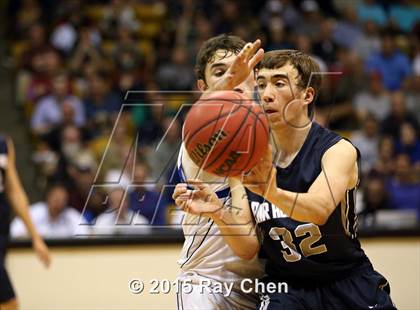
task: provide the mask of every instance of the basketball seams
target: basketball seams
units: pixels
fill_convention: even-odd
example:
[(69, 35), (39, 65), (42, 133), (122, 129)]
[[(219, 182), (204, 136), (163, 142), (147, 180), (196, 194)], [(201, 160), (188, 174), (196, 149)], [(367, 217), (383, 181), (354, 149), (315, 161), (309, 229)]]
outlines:
[[(196, 160), (200, 169), (222, 176), (235, 175), (237, 171), (241, 172), (250, 169), (250, 164), (254, 165), (257, 160), (253, 157), (260, 157), (262, 149), (257, 149), (257, 146), (264, 144), (265, 136), (269, 137), (269, 129), (265, 113), (262, 111), (260, 106), (253, 102), (247, 105), (248, 100), (242, 98), (241, 94), (236, 94), (229, 99), (223, 98), (207, 98), (201, 101), (215, 102), (221, 104), (222, 108), (218, 113), (212, 108), (207, 116), (205, 106), (200, 108), (203, 109), (194, 114), (190, 114), (188, 126), (184, 126), (184, 133), (188, 132), (184, 135), (186, 148), (188, 152), (193, 152)], [(234, 152), (241, 147), (245, 142), (247, 151), (246, 156), (242, 157)], [(235, 105), (225, 112), (225, 104), (228, 103)], [(194, 121), (200, 128), (194, 126)], [(264, 129), (259, 129), (260, 123)], [(213, 116), (215, 111), (218, 116)], [(198, 139), (197, 143), (191, 142)], [(216, 141), (221, 141), (218, 146)], [(200, 119), (206, 123), (200, 123)], [(234, 114), (239, 112), (239, 116)], [(225, 130), (228, 129), (229, 135)], [(247, 126), (251, 126), (250, 130)], [(187, 130), (191, 128), (194, 130)]]
[[(200, 127), (195, 130), (195, 132), (191, 133), (192, 134), (188, 133), (186, 134), (190, 134), (185, 143), (187, 146), (191, 139), (191, 138), (195, 136), (196, 134), (209, 125), (216, 120), (225, 117), (231, 113), (233, 113), (237, 111), (241, 106), (239, 103), (238, 108), (231, 109), (230, 111), (222, 113), (223, 109), (223, 104), (220, 113), (217, 117), (210, 120), (204, 124)], [(232, 103), (232, 101), (226, 100), (220, 100), (222, 101), (226, 101)], [(185, 134), (184, 137), (185, 139)]]
[[(250, 113), (249, 109), (247, 109), (247, 112), (242, 121), (240, 125), (236, 130), (232, 136), (229, 140), (225, 142), (225, 146), (223, 148), (219, 153), (220, 154), (215, 155), (215, 157), (211, 163), (206, 165), (203, 169), (205, 170), (207, 169), (217, 161), (226, 150), (229, 146), (233, 139), (237, 136), (239, 132), (242, 128), (244, 124), (248, 118)], [(242, 108), (246, 106), (243, 105), (238, 105)], [(233, 114), (234, 113), (230, 114), (233, 115)]]

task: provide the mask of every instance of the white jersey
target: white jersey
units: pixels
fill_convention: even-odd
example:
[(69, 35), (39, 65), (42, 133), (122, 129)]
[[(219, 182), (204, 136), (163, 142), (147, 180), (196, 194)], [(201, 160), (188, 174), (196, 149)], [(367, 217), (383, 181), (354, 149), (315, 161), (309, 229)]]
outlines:
[[(178, 262), (183, 273), (194, 272), (200, 275), (222, 282), (234, 282), (238, 283), (245, 278), (258, 278), (262, 276), (262, 269), (258, 259), (247, 261), (242, 259), (235, 255), (231, 248), (227, 245), (216, 224), (211, 219), (204, 217), (185, 213), (182, 224), (185, 240), (180, 258)], [(182, 143), (178, 158), (177, 167), (182, 181), (191, 178), (197, 178), (209, 184), (223, 202), (230, 198), (230, 189), (226, 182), (225, 178), (219, 177), (201, 170), (190, 158), (183, 143)]]

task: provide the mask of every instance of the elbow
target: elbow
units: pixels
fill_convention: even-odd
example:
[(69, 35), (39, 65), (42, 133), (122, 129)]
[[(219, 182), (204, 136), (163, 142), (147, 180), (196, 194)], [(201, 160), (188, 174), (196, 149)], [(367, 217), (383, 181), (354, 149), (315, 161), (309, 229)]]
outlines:
[(313, 218), (311, 222), (319, 226), (321, 226), (325, 225), (329, 218), (329, 217), (331, 214), (329, 206), (324, 205), (321, 209), (316, 211), (316, 213), (314, 213)]
[(254, 244), (254, 243), (252, 244), (243, 246), (243, 248), (242, 250), (237, 252), (236, 255), (242, 259), (245, 260), (249, 261), (253, 259), (257, 254), (259, 249), (259, 247), (258, 243)]
[(315, 224), (319, 226), (321, 226), (325, 225), (328, 219), (328, 217), (325, 217), (318, 215), (316, 216), (315, 216), (313, 220), (311, 221)]
[(237, 255), (241, 258), (241, 259), (249, 261), (253, 259), (257, 254), (258, 251), (256, 250), (254, 251), (248, 251)]

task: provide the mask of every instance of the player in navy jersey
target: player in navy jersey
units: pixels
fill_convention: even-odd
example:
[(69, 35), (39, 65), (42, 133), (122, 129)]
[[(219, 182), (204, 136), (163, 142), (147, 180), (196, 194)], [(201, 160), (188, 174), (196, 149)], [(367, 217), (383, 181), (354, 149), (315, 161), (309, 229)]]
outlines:
[[(360, 153), (349, 141), (311, 121), (313, 103), (321, 84), (320, 68), (311, 57), (293, 49), (267, 52), (258, 67), (257, 82), (261, 103), (268, 117), (275, 147), (271, 147), (264, 157), (241, 181), (246, 187), (246, 202), (236, 206), (234, 215), (231, 209), (218, 203), (208, 185), (198, 180), (189, 182), (195, 186), (195, 190), (189, 190), (182, 184), (176, 189), (177, 203), (189, 212), (202, 213), (213, 219), (225, 233), (233, 232), (232, 224), (245, 223), (249, 213), (244, 211), (250, 207), (261, 234), (261, 253), (267, 258), (265, 283), (287, 282), (288, 292), (275, 292), (262, 295), (259, 309), (394, 309), (389, 293), (389, 285), (385, 278), (375, 271), (362, 249), (356, 235), (355, 192), (359, 183)], [(229, 244), (235, 253), (248, 257), (259, 250), (256, 236), (251, 234), (230, 239)], [(276, 150), (273, 159), (272, 149)], [(237, 188), (242, 186), (238, 180)]]
[(29, 214), (27, 197), (21, 185), (15, 166), (15, 156), (13, 144), (11, 140), (0, 134), (0, 310), (10, 310), (18, 308), (17, 300), (7, 272), (4, 266), (4, 262), (9, 234), (9, 228), (11, 213), (9, 203), (15, 212), (24, 222), (32, 238), (33, 247), (42, 262), (47, 266), (50, 264), (50, 258), (48, 250), (44, 242), (37, 232), (31, 221)]

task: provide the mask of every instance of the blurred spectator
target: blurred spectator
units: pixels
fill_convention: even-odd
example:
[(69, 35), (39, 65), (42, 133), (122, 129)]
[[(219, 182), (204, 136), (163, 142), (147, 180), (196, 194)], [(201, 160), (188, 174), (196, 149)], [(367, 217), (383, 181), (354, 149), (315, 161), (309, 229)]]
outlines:
[[(46, 193), (46, 198), (44, 202), (40, 202), (33, 204), (30, 208), (30, 213), (32, 220), (40, 235), (46, 238), (68, 238), (73, 237), (77, 234), (85, 234), (85, 225), (79, 225), (81, 218), (80, 213), (68, 206), (68, 191), (63, 185), (55, 184), (48, 189)], [(14, 238), (20, 238), (29, 236), (21, 219), (14, 219), (11, 225), (11, 236)]]
[[(166, 225), (167, 206), (167, 202), (164, 197), (160, 195), (160, 193), (151, 188), (151, 186), (147, 184), (150, 172), (150, 168), (143, 160), (138, 160), (135, 165), (134, 176), (133, 182), (131, 186), (132, 191), (129, 194), (129, 201), (130, 209), (136, 213), (138, 213), (146, 218), (151, 225)], [(151, 185), (157, 184), (155, 183)]]
[(30, 75), (28, 77), (22, 90), (24, 92), (23, 97), (23, 101), (33, 103), (43, 96), (51, 92), (52, 88), (52, 79), (59, 71), (62, 65), (62, 60), (57, 51), (50, 47), (45, 47), (37, 50), (30, 57), (29, 71)]
[(181, 126), (179, 122), (176, 118), (166, 117), (163, 121), (163, 129), (164, 133), (160, 139), (154, 144), (150, 151), (148, 155), (148, 163), (153, 169), (151, 172), (151, 178), (156, 181), (160, 183), (162, 176), (167, 174), (169, 169), (174, 167), (175, 165), (181, 141)]
[(45, 26), (41, 22), (37, 22), (32, 24), (27, 32), (27, 38), (25, 38), (25, 45), (21, 54), (18, 62), (18, 66), (23, 69), (30, 70), (34, 69), (32, 67), (33, 59), (37, 54), (46, 49), (50, 47), (47, 41)]
[(402, 86), (405, 80), (411, 74), (411, 66), (408, 57), (401, 52), (396, 48), (394, 35), (388, 31), (384, 30), (381, 39), (381, 51), (373, 54), (367, 59), (366, 67), (369, 72), (377, 72), (381, 74), (385, 87), (391, 91), (399, 90)]
[(52, 94), (42, 98), (40, 100), (37, 104), (31, 121), (31, 127), (34, 134), (39, 135), (47, 133), (57, 126), (61, 125), (64, 120), (79, 126), (83, 126), (85, 123), (85, 114), (84, 107), (81, 102), (77, 97), (70, 95), (69, 87), (70, 89), (69, 79), (66, 73), (61, 72), (56, 74), (53, 80), (53, 89)]
[(51, 36), (51, 43), (55, 48), (61, 52), (66, 55), (70, 54), (74, 47), (77, 39), (77, 34), (76, 30), (72, 24), (68, 22), (63, 22), (56, 26)]
[(355, 52), (359, 54), (362, 59), (365, 60), (371, 55), (380, 52), (381, 43), (379, 35), (379, 30), (376, 24), (372, 21), (369, 20), (364, 23), (364, 31), (360, 37), (356, 40), (354, 46), (352, 48)]
[(263, 48), (267, 51), (275, 50), (280, 49), (291, 49), (293, 48), (292, 44), (288, 41), (287, 34), (284, 24), (281, 18), (277, 17), (278, 18), (271, 18), (269, 25), (268, 32), (267, 44), (265, 48)]
[(322, 19), (322, 14), (319, 9), (319, 6), (317, 2), (313, 0), (303, 0), (300, 5), (303, 15), (297, 24), (296, 23), (292, 29), (295, 34), (308, 36), (311, 41), (317, 38), (320, 32), (320, 26)]
[(416, 131), (411, 122), (406, 122), (402, 124), (401, 123), (399, 138), (396, 142), (396, 153), (403, 153), (408, 155), (411, 161), (415, 165), (419, 165), (420, 169), (420, 140)]
[(391, 208), (389, 200), (389, 196), (386, 190), (385, 181), (383, 176), (379, 173), (375, 171), (372, 171), (364, 182), (365, 184), (363, 187), (363, 200), (361, 201), (363, 205), (363, 209), (358, 215), (358, 221), (359, 227), (366, 229), (374, 228), (376, 224), (376, 215), (377, 211)]
[(99, 69), (104, 70), (109, 69), (109, 65), (105, 61), (105, 55), (100, 46), (101, 40), (101, 36), (94, 25), (86, 19), (80, 27), (78, 35), (78, 41), (76, 47), (72, 56), (69, 61), (69, 67), (73, 73), (78, 74), (82, 74), (85, 65), (90, 63), (93, 64), (95, 69)]
[(352, 48), (362, 35), (362, 29), (359, 23), (358, 24), (357, 14), (355, 10), (352, 6), (348, 5), (342, 11), (343, 18), (338, 21), (336, 26), (334, 30), (333, 36), (336, 43), (341, 46), (349, 49)]
[(326, 18), (321, 25), (321, 30), (318, 38), (313, 47), (313, 52), (318, 56), (325, 61), (330, 65), (335, 62), (338, 45), (334, 41), (332, 36), (334, 28), (334, 24), (332, 20)]
[(418, 219), (420, 219), (420, 183), (416, 181), (414, 171), (408, 155), (404, 154), (399, 154), (396, 159), (396, 163), (395, 176), (389, 181), (387, 186), (387, 190), (391, 198), (391, 205), (396, 209), (412, 209), (417, 210), (418, 214)]
[(292, 27), (299, 23), (301, 19), (300, 20), (300, 15), (298, 11), (294, 6), (291, 0), (268, 0), (265, 5), (261, 10), (260, 19), (261, 23), (264, 27), (268, 27), (268, 24), (271, 18), (271, 17), (280, 15), (285, 24), (286, 27)]
[(88, 96), (84, 102), (86, 110), (86, 115), (88, 122), (89, 129), (96, 135), (100, 132), (100, 128), (107, 125), (110, 121), (114, 119), (119, 111), (122, 104), (122, 98), (121, 98), (111, 90), (110, 80), (109, 74), (103, 71), (93, 73), (89, 78), (89, 89)]
[[(420, 77), (420, 22), (419, 24), (419, 37), (415, 39), (414, 44), (414, 50), (413, 65), (412, 70), (413, 68), (413, 73), (416, 78)], [(417, 84), (418, 86), (418, 81)]]
[(334, 65), (331, 70), (334, 71), (342, 72), (338, 79), (336, 87), (336, 98), (338, 102), (349, 101), (353, 103), (353, 99), (358, 92), (363, 92), (365, 89), (368, 82), (365, 74), (362, 60), (357, 53), (348, 51), (341, 48), (338, 52), (338, 62), (340, 66), (336, 69)]
[(373, 170), (367, 176), (364, 182), (365, 184), (363, 187), (363, 209), (360, 214), (360, 215), (364, 216), (375, 213), (377, 210), (384, 209), (389, 209), (390, 207), (388, 194), (386, 190), (385, 181), (384, 177), (378, 172)]
[(394, 141), (393, 141), (392, 137), (386, 136), (381, 138), (378, 147), (378, 152), (379, 158), (375, 165), (374, 169), (381, 172), (385, 176), (387, 177), (393, 174), (395, 169), (394, 155), (395, 153)]
[[(93, 155), (87, 146), (84, 140), (82, 131), (74, 125), (65, 125), (60, 131), (56, 132), (56, 137), (50, 137), (50, 141), (57, 143), (58, 149), (55, 151), (58, 151), (60, 156), (59, 165), (56, 169), (56, 174), (54, 177), (57, 179), (64, 180), (67, 176), (67, 170), (69, 165), (73, 165), (83, 158), (84, 162), (84, 165), (88, 166), (88, 165), (92, 166), (92, 167), (96, 165)], [(53, 140), (58, 139), (55, 141)]]
[(215, 33), (219, 34), (222, 33), (229, 33), (233, 31), (235, 26), (241, 22), (241, 17), (244, 17), (240, 7), (240, 2), (232, 0), (226, 0), (218, 3), (218, 7), (219, 13), (215, 15), (215, 19), (214, 23)]
[(130, 70), (134, 70), (138, 68), (142, 60), (143, 56), (141, 52), (136, 45), (137, 43), (134, 39), (133, 34), (130, 28), (120, 26), (118, 29), (118, 40), (113, 52), (114, 64), (115, 62), (117, 69), (123, 71)]
[(34, 23), (41, 20), (42, 15), (42, 11), (38, 1), (36, 0), (22, 0), (20, 9), (17, 14), (15, 22), (15, 29), (20, 37), (27, 32), (29, 27)]
[(98, 137), (91, 142), (91, 148), (96, 156), (97, 161), (101, 161), (101, 169), (100, 178), (104, 177), (110, 170), (114, 170), (120, 175), (127, 163), (135, 138), (129, 130), (128, 115), (122, 114), (118, 122), (115, 126), (112, 133), (106, 133)]
[(411, 82), (408, 89), (406, 93), (406, 97), (407, 109), (411, 111), (417, 119), (417, 122), (420, 123), (420, 71), (419, 74), (413, 77), (410, 82)]
[[(318, 64), (321, 72), (325, 72), (329, 70), (325, 62), (319, 57), (313, 54), (312, 47), (312, 43), (309, 37), (305, 35), (298, 35), (294, 37), (296, 49), (301, 51), (311, 56)], [(325, 86), (325, 82), (324, 85), (322, 86)]]
[(361, 169), (364, 174), (368, 173), (374, 166), (378, 159), (379, 129), (378, 123), (373, 115), (367, 115), (363, 122), (363, 129), (352, 134), (351, 140), (354, 145), (360, 150), (361, 154)]
[(391, 100), (390, 96), (383, 86), (381, 75), (373, 73), (369, 77), (367, 90), (363, 90), (357, 93), (354, 99), (354, 106), (358, 115), (360, 120), (363, 121), (367, 114), (371, 114), (375, 116), (379, 121), (383, 121), (388, 114), (391, 108)]
[(372, 21), (381, 26), (385, 26), (387, 22), (387, 17), (384, 8), (374, 0), (363, 0), (357, 7), (357, 11), (358, 19), (362, 22)]
[(405, 32), (410, 32), (416, 22), (420, 21), (420, 9), (417, 4), (417, 6), (410, 4), (410, 2), (406, 0), (401, 0), (396, 3), (390, 4), (389, 15), (392, 23), (398, 27), (401, 30)]
[(128, 198), (125, 194), (125, 190), (120, 187), (112, 189), (108, 192), (108, 208), (104, 213), (100, 215), (92, 225), (92, 229), (95, 234), (106, 235), (128, 235), (148, 233), (150, 229), (148, 220), (143, 216), (129, 209)]
[(74, 0), (72, 1), (62, 1), (58, 5), (54, 7), (57, 23), (56, 23), (52, 32), (50, 40), (51, 44), (65, 56), (69, 56), (74, 49), (75, 46), (78, 39), (77, 29), (83, 22), (84, 15), (81, 13), (83, 9), (83, 2), (80, 0)]
[(408, 111), (406, 107), (405, 96), (403, 92), (394, 92), (391, 97), (392, 103), (391, 110), (387, 117), (383, 120), (382, 125), (382, 132), (387, 135), (390, 135), (397, 139), (400, 133), (400, 128), (403, 122), (410, 122), (417, 131), (419, 126), (418, 127), (417, 119)]
[(160, 138), (163, 134), (162, 122), (164, 117), (164, 109), (165, 105), (162, 96), (158, 94), (150, 94), (150, 99), (154, 101), (152, 101), (150, 107), (150, 116), (141, 123), (138, 130), (139, 132), (139, 143), (142, 145), (151, 145)]
[(159, 85), (162, 90), (172, 90), (174, 91), (191, 90), (195, 82), (193, 70), (191, 65), (188, 61), (188, 57), (187, 50), (183, 47), (176, 47), (173, 51), (172, 56), (172, 60), (170, 63), (162, 64), (157, 68), (156, 79)]
[(93, 157), (88, 153), (81, 153), (76, 156), (72, 162), (68, 163), (67, 168), (66, 166), (68, 176), (67, 179), (70, 195), (69, 197), (70, 205), (80, 212), (84, 210), (83, 216), (89, 221), (103, 211), (102, 206), (97, 204), (98, 200), (91, 200), (87, 201), (91, 189), (94, 183), (97, 169), (96, 163)]
[(102, 20), (100, 25), (103, 33), (107, 35), (108, 38), (113, 39), (117, 36), (116, 30), (123, 27), (136, 32), (141, 28), (141, 24), (136, 15), (136, 12), (132, 1), (122, 0), (111, 0), (109, 5), (104, 8)]

